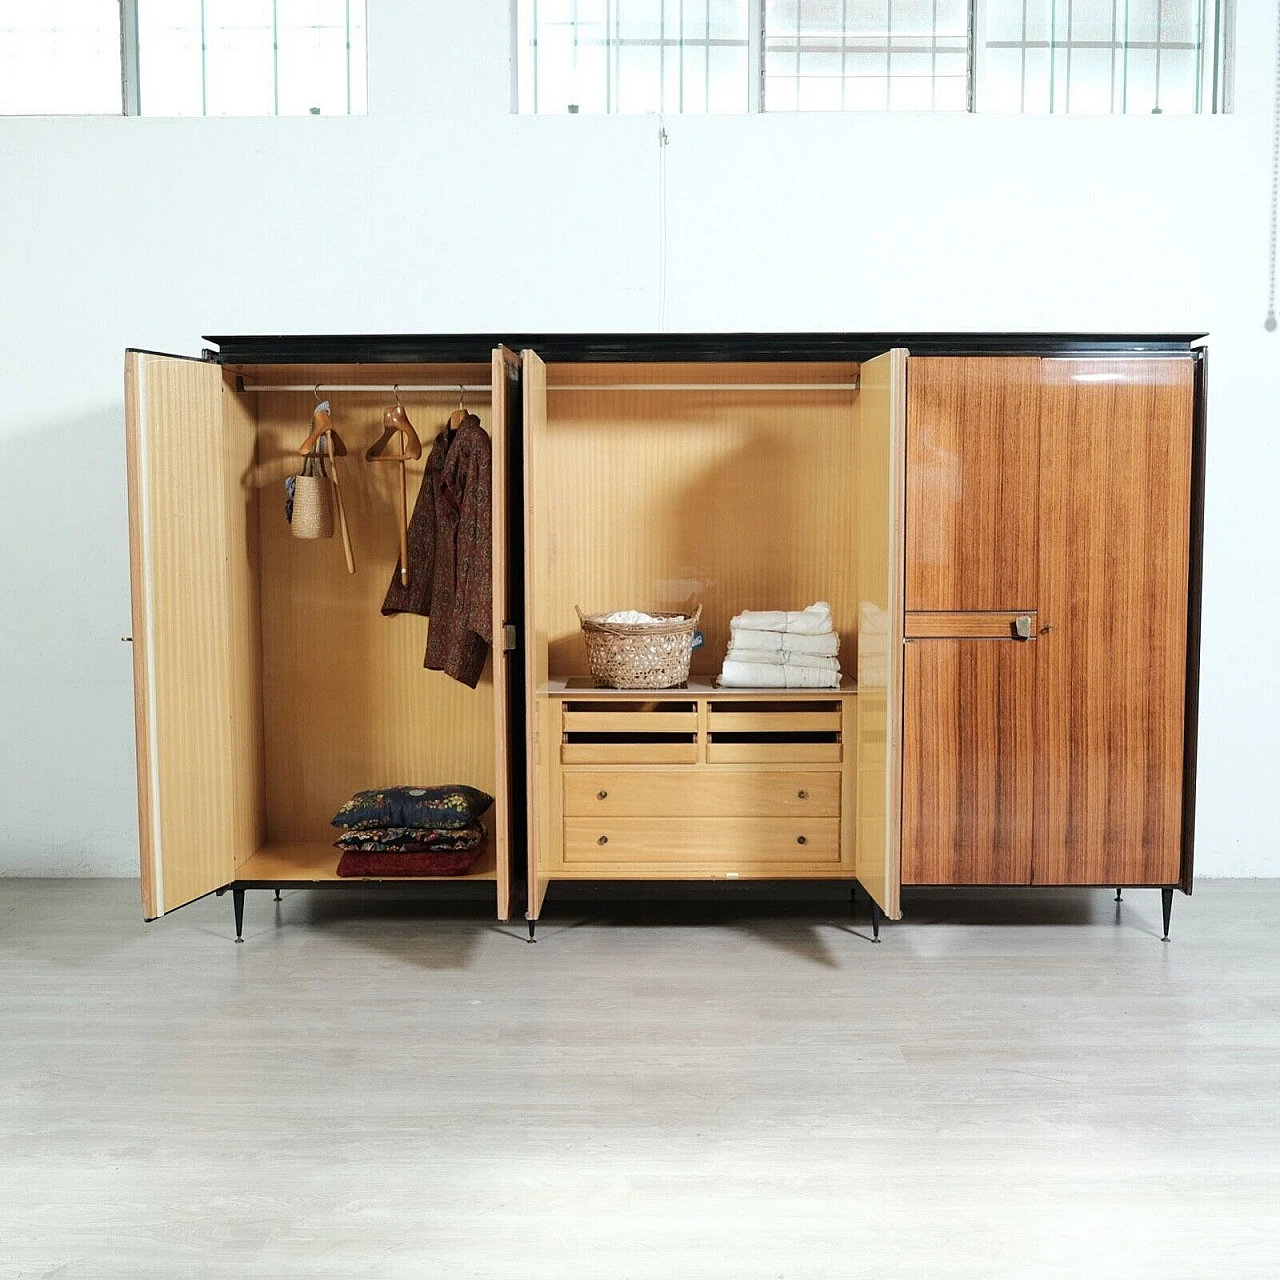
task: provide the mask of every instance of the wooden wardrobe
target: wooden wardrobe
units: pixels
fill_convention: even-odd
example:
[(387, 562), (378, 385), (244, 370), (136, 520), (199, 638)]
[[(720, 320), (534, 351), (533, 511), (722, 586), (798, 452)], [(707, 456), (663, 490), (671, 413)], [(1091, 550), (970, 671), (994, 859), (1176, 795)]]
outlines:
[[(532, 931), (552, 884), (577, 880), (842, 880), (865, 888), (875, 924), (902, 915), (902, 886), (1093, 885), (1160, 887), (1167, 926), (1173, 888), (1192, 889), (1206, 356), (1195, 335), (561, 335), (221, 338), (201, 362), (131, 351), (127, 379), (143, 893), (148, 918), (214, 890), (336, 883), (329, 817), (353, 790), (400, 780), (472, 782), (495, 795), (488, 847), (470, 879), (493, 882), (499, 917), (524, 909)], [(368, 388), (485, 384), (481, 415), (494, 443), (494, 635), (506, 638), (475, 692), (422, 668), (424, 620), (378, 614), (396, 554), (391, 473), (358, 461), (385, 401)], [(845, 678), (835, 690), (724, 690), (715, 686), (732, 616), (746, 608), (801, 608), (821, 598), (831, 604)], [(594, 687), (575, 611), (696, 606), (705, 637), (685, 686), (651, 693)], [(278, 507), (315, 384), (333, 388), (335, 423), (359, 445), (343, 473), (360, 571), (349, 579), (337, 544), (292, 540)], [(427, 391), (402, 397), (426, 442), (452, 406), (450, 396)]]
[[(481, 853), (465, 880), (492, 884), (498, 919), (512, 912), (511, 653), (503, 647), (514, 588), (509, 572), (508, 459), (518, 412), (518, 367), (511, 353), (499, 347), (485, 363), (218, 363), (130, 350), (126, 357), (126, 403), (140, 842), (144, 915), (153, 919), (213, 891), (234, 890), (238, 936), (245, 888), (341, 887), (370, 881), (338, 879), (332, 815), (355, 790), (399, 784), (466, 782), (495, 796)], [(383, 409), (398, 395), (423, 441), (423, 457), (407, 465), (411, 508), (432, 441), (459, 400), (459, 385), (472, 387), (467, 403), (492, 437), (494, 649), (476, 690), (423, 667), (428, 621), (416, 615), (382, 616), (379, 610), (399, 556), (399, 466), (366, 462), (364, 448), (379, 436)], [(300, 469), (297, 451), (321, 394), (333, 402), (333, 423), (350, 450), (338, 465), (357, 569), (348, 574), (340, 537), (307, 542), (292, 537), (284, 512), (284, 478)]]

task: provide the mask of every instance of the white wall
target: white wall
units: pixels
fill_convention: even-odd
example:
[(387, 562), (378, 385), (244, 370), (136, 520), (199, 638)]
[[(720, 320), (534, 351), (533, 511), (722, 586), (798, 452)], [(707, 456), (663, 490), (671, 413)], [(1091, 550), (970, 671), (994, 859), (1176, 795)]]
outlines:
[[(370, 117), (267, 120), (33, 119), (0, 121), (0, 740), (0, 874), (134, 874), (136, 869), (129, 605), (120, 363), (125, 345), (195, 353), (202, 333), (650, 330), (658, 327), (657, 125), (651, 118), (519, 118), (508, 115), (507, 0), (371, 0)], [(675, 330), (1207, 330), (1212, 336), (1198, 874), (1280, 875), (1280, 727), (1277, 434), (1280, 429), (1280, 339), (1262, 332), (1276, 0), (1240, 0), (1237, 114), (1223, 117), (1070, 119), (868, 115), (669, 119), (669, 328)]]

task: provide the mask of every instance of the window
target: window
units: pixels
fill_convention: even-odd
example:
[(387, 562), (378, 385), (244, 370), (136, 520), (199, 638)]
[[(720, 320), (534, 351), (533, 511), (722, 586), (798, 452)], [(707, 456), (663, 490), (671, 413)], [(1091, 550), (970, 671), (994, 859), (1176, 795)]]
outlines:
[(367, 108), (364, 6), (345, 0), (137, 0), (138, 113), (145, 115), (264, 115), (363, 114)]
[(734, 0), (518, 0), (518, 28), (528, 36), (520, 45), (519, 96), (522, 113), (641, 113), (646, 111), (740, 113), (748, 110), (748, 5)]
[(121, 26), (119, 5), (113, 0), (45, 0), (37, 4), (27, 0), (0, 0), (0, 114), (119, 114), (121, 110)]
[(764, 101), (766, 110), (964, 110), (968, 109), (969, 15), (965, 0), (792, 0), (769, 0), (764, 7)]
[(1233, 0), (519, 0), (517, 11), (516, 101), (521, 112), (966, 111), (1103, 114), (1213, 111), (1227, 107), (1224, 56)]
[(0, 0), (0, 114), (43, 114), (254, 115), (363, 114), (367, 109), (365, 0), (40, 0)]

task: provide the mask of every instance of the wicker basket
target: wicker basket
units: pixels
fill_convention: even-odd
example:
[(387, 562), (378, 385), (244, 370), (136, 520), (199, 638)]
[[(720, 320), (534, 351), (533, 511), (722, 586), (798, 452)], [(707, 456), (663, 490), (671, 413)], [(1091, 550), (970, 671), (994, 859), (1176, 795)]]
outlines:
[(687, 682), (695, 634), (701, 611), (699, 605), (693, 614), (652, 613), (659, 622), (636, 624), (604, 622), (605, 614), (584, 614), (577, 608), (586, 647), (589, 670), (599, 686), (628, 689), (664, 689)]

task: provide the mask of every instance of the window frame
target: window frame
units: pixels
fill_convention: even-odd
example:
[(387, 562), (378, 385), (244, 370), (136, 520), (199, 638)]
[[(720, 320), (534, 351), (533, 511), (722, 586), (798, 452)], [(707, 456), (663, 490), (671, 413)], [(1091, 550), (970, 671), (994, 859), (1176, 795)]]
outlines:
[[(1198, 0), (1204, 27), (1199, 66), (1200, 96), (1194, 114), (1222, 114), (1234, 111), (1234, 76), (1236, 13), (1237, 0)], [(1050, 111), (1046, 113), (986, 113), (982, 107), (982, 79), (986, 55), (984, 36), (988, 0), (968, 0), (968, 42), (966, 100), (965, 114), (1073, 114), (1067, 111)], [(748, 0), (748, 72), (747, 115), (767, 113), (765, 98), (765, 0)], [(520, 73), (523, 54), (520, 27), (520, 0), (510, 0), (510, 108), (512, 114), (557, 114), (539, 111), (521, 112)], [(879, 112), (817, 112), (816, 114), (875, 114)], [(783, 109), (768, 114), (804, 114)], [(1111, 115), (1139, 114), (1112, 110)], [(535, 78), (537, 60), (535, 51), (532, 61)], [(940, 114), (962, 114), (948, 111)]]

